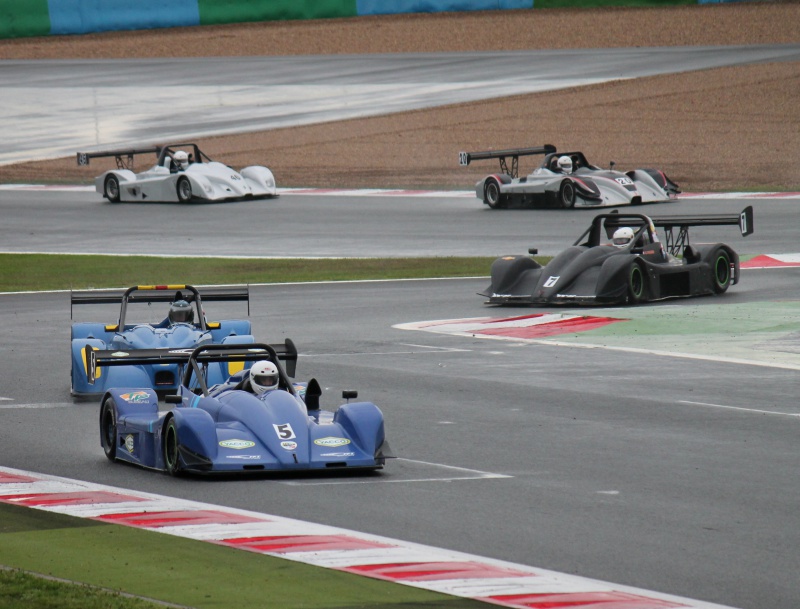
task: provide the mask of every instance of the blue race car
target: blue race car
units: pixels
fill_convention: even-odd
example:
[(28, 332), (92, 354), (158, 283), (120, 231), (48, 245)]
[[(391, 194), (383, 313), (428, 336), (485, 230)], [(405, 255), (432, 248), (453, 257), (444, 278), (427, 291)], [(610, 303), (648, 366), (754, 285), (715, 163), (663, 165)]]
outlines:
[[(198, 346), (208, 344), (245, 344), (254, 342), (249, 320), (228, 320), (213, 322), (206, 320), (203, 303), (211, 301), (247, 301), (249, 315), (249, 290), (247, 286), (234, 287), (204, 288), (202, 292), (190, 285), (138, 285), (121, 292), (91, 290), (71, 292), (71, 306), (79, 304), (121, 304), (118, 321), (111, 324), (92, 322), (73, 323), (71, 331), (71, 395), (76, 396), (100, 395), (109, 387), (134, 386), (146, 386), (164, 393), (177, 390), (180, 381), (177, 365), (156, 363), (123, 366), (99, 372), (94, 384), (89, 383), (87, 377), (88, 366), (85, 355), (87, 345), (93, 349), (125, 352), (133, 350), (166, 348), (191, 350)], [(170, 303), (168, 311), (161, 312), (158, 317), (147, 322), (133, 322), (147, 316), (151, 303)], [(241, 368), (241, 363), (233, 363), (216, 377), (212, 377), (211, 382), (220, 382)]]
[[(104, 392), (99, 418), (101, 444), (108, 459), (124, 461), (176, 475), (186, 472), (201, 474), (227, 474), (289, 471), (294, 472), (322, 470), (381, 469), (392, 453), (385, 436), (383, 414), (372, 402), (349, 402), (357, 396), (357, 391), (345, 391), (341, 396), (349, 401), (332, 412), (320, 408), (321, 387), (315, 379), (301, 383), (292, 383), (289, 378), (295, 374), (297, 350), (288, 338), (283, 345), (252, 344), (246, 345), (205, 345), (191, 351), (163, 349), (122, 352), (86, 348), (90, 384), (99, 368), (118, 366), (128, 359), (137, 364), (170, 363), (185, 367), (178, 394), (166, 395), (165, 402), (175, 406), (161, 411), (157, 393), (150, 387), (112, 388)], [(249, 385), (257, 383), (255, 375), (243, 370), (233, 375), (223, 383), (209, 387), (207, 380), (212, 367), (242, 361), (257, 362), (251, 366), (254, 373), (263, 367), (274, 369), (273, 388), (259, 394)]]

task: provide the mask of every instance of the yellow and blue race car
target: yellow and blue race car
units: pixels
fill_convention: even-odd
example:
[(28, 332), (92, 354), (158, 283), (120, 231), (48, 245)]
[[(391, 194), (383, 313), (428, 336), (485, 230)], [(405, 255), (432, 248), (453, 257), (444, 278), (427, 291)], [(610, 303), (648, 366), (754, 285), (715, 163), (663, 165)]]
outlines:
[[(87, 377), (88, 367), (85, 348), (118, 352), (120, 360), (125, 359), (123, 353), (145, 349), (161, 349), (182, 350), (188, 353), (198, 346), (210, 344), (245, 344), (254, 342), (250, 320), (207, 321), (203, 303), (214, 301), (246, 301), (249, 315), (249, 288), (244, 286), (203, 288), (202, 292), (192, 285), (136, 285), (122, 292), (111, 290), (85, 290), (71, 292), (71, 318), (74, 305), (120, 304), (119, 315), (116, 322), (73, 322), (71, 329), (71, 392), (73, 396), (86, 396), (102, 394), (108, 387), (150, 387), (161, 392), (175, 391), (180, 383), (178, 364), (144, 364), (119, 366), (100, 371), (94, 383), (90, 384)], [(216, 372), (219, 382), (242, 367), (242, 363), (232, 363)], [(154, 311), (152, 304), (168, 303), (168, 307)]]

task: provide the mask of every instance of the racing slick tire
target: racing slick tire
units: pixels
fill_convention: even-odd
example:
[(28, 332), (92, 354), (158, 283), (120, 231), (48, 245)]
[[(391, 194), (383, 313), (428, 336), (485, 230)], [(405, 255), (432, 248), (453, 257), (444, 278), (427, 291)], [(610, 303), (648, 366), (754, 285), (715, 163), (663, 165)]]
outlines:
[(574, 207), (576, 199), (576, 188), (574, 184), (571, 180), (566, 179), (562, 181), (559, 190), (558, 197), (558, 201), (561, 207), (565, 209), (570, 209)]
[(484, 186), (484, 202), (492, 209), (500, 209), (508, 207), (506, 199), (502, 196), (499, 182), (494, 179), (489, 179)]
[(107, 176), (104, 183), (104, 196), (111, 202), (115, 203), (120, 201), (120, 188), (118, 176), (112, 175)]
[(732, 280), (731, 271), (730, 257), (725, 250), (720, 249), (715, 252), (713, 259), (713, 266), (711, 270), (712, 278), (712, 285), (716, 294), (724, 293), (730, 285)]
[(113, 399), (109, 397), (103, 403), (100, 414), (100, 427), (101, 443), (107, 458), (115, 462), (116, 455), (117, 422)]
[(165, 469), (170, 476), (177, 476), (181, 474), (180, 457), (180, 446), (178, 440), (177, 426), (174, 418), (170, 418), (164, 434), (163, 453)]
[(647, 277), (644, 269), (641, 264), (633, 263), (628, 271), (627, 290), (627, 300), (629, 304), (638, 304), (642, 302), (646, 293)]
[(176, 189), (178, 201), (182, 203), (189, 202), (192, 198), (192, 188), (191, 183), (187, 177), (181, 176), (178, 180), (176, 184)]

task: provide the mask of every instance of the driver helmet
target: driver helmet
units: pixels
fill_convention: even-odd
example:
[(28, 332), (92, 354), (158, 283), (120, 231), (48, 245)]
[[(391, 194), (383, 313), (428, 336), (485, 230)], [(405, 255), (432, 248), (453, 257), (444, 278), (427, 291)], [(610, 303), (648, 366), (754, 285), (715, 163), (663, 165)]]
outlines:
[(194, 319), (194, 310), (190, 303), (185, 300), (177, 300), (170, 305), (168, 316), (169, 321), (171, 324), (180, 323), (193, 323)]
[(189, 163), (189, 158), (188, 153), (182, 150), (177, 150), (173, 156), (173, 160), (177, 167), (184, 170), (188, 167)]
[(263, 360), (254, 363), (250, 370), (249, 378), (252, 389), (256, 395), (261, 395), (268, 391), (273, 390), (278, 388), (279, 376), (278, 370), (276, 365), (269, 361)]
[(558, 158), (558, 166), (561, 171), (566, 174), (572, 173), (573, 165), (571, 158), (565, 155)]
[(612, 244), (616, 247), (625, 247), (630, 243), (634, 236), (634, 232), (632, 228), (628, 227), (621, 227), (616, 230), (613, 235), (612, 240)]

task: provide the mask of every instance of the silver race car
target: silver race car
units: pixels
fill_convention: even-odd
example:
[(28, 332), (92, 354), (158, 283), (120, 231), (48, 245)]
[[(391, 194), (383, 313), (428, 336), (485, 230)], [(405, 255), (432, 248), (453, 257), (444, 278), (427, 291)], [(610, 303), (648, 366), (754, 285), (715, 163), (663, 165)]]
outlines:
[[(96, 190), (111, 202), (149, 201), (156, 202), (220, 201), (272, 197), (278, 196), (273, 172), (263, 166), (249, 166), (237, 172), (223, 163), (213, 161), (193, 143), (185, 143), (149, 148), (86, 153), (77, 152), (77, 162), (79, 166), (87, 166), (92, 158), (115, 157), (117, 168), (105, 172), (95, 179)], [(156, 164), (141, 173), (133, 173), (133, 157), (142, 154), (155, 154), (157, 158)]]
[[(678, 185), (670, 180), (662, 171), (654, 169), (637, 169), (622, 173), (613, 169), (614, 163), (606, 170), (589, 163), (583, 153), (578, 151), (558, 153), (555, 146), (547, 145), (539, 147), (480, 152), (459, 152), (459, 162), (463, 167), (476, 160), (499, 159), (501, 173), (487, 176), (475, 184), (476, 196), (492, 209), (505, 208), (513, 204), (526, 206), (571, 208), (628, 205), (669, 201), (677, 197), (679, 192)], [(518, 157), (545, 154), (543, 163), (526, 177), (518, 177)], [(511, 169), (507, 163), (506, 158), (511, 158)]]

